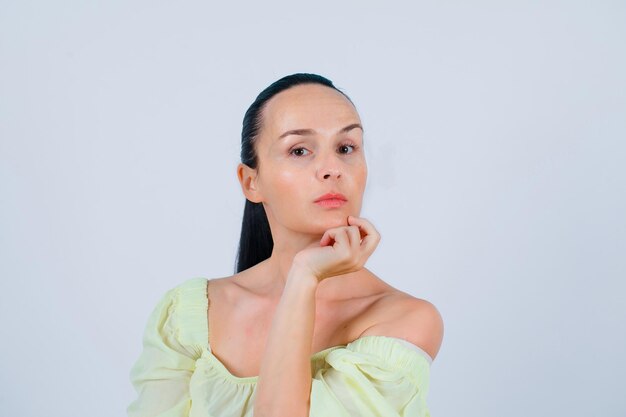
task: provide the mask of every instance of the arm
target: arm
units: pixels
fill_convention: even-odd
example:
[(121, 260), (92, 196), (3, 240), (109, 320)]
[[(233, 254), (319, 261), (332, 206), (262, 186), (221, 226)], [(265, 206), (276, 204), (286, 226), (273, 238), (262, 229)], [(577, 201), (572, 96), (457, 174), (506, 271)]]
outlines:
[(293, 266), (289, 273), (286, 285), (276, 311), (269, 334), (257, 384), (254, 408), (254, 415), (260, 417), (305, 417), (309, 415), (309, 406), (311, 386), (311, 375), (310, 352), (312, 343), (315, 314), (315, 295), (318, 281), (316, 277), (305, 269)]
[(143, 350), (131, 369), (130, 380), (138, 394), (127, 408), (127, 416), (132, 417), (183, 417), (188, 416), (191, 404), (189, 392), (189, 381), (195, 367), (196, 356), (186, 348), (179, 340), (177, 336), (180, 330), (180, 324), (177, 318), (175, 306), (180, 303), (178, 287), (167, 292), (160, 300), (150, 315), (144, 330), (143, 341)]
[(318, 283), (324, 279), (360, 270), (380, 240), (380, 236), (373, 226), (364, 219), (348, 216), (348, 225), (329, 229), (323, 234), (318, 247), (309, 247), (297, 253), (292, 263), (284, 290), (273, 320), (258, 380), (254, 411), (256, 417), (308, 417), (310, 411), (312, 383), (310, 357), (315, 316), (315, 295)]
[(406, 347), (394, 338), (384, 337), (364, 337), (356, 340), (343, 349), (327, 356), (326, 366), (316, 373), (312, 381), (310, 417), (348, 416), (361, 417), (430, 417), (427, 401), (429, 387), (430, 365), (426, 356)]

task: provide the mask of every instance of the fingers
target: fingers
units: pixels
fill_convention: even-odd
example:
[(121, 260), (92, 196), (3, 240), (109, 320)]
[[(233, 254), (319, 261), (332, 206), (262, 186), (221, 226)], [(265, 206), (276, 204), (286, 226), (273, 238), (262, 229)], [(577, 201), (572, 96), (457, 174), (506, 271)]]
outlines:
[(357, 250), (361, 245), (365, 249), (373, 250), (380, 239), (379, 233), (369, 221), (363, 218), (359, 218), (352, 216), (348, 216), (349, 226), (341, 226), (329, 229), (324, 233), (320, 242), (321, 247), (329, 244), (332, 238), (336, 240), (339, 231), (343, 231), (347, 236), (347, 241), (350, 247)]
[(352, 216), (348, 216), (348, 226), (341, 226), (329, 229), (325, 232), (320, 241), (320, 246), (331, 246), (334, 251), (341, 252), (347, 259), (351, 259), (359, 264), (363, 264), (368, 257), (373, 253), (380, 239), (380, 234), (368, 220)]
[(367, 220), (363, 218), (358, 218), (353, 216), (349, 216), (348, 219), (349, 224), (358, 226), (362, 236), (364, 236), (361, 242), (361, 244), (368, 253), (373, 252), (375, 248), (380, 240), (380, 235), (371, 223)]
[(335, 243), (331, 246), (336, 249), (339, 245), (344, 246), (350, 246), (350, 241), (345, 231), (345, 227), (338, 227), (329, 229), (325, 232), (320, 241), (320, 246), (328, 246), (333, 239)]
[(350, 247), (354, 250), (359, 250), (359, 249), (361, 245), (361, 237), (359, 229), (357, 226), (347, 226), (343, 228), (346, 230), (346, 231), (349, 238)]
[(327, 247), (326, 255), (322, 256), (326, 258), (326, 262), (322, 262), (326, 267), (327, 271), (318, 275), (320, 279), (326, 276), (332, 276), (339, 275), (360, 270), (374, 250), (380, 239), (380, 235), (371, 223), (365, 219), (352, 216), (348, 216), (347, 226), (341, 226), (329, 229), (324, 232), (319, 244), (323, 247)]

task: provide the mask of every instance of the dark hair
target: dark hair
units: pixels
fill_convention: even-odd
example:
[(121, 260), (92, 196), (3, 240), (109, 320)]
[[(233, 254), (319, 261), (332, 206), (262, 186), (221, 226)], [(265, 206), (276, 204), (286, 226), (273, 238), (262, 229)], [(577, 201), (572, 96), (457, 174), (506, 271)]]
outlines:
[[(339, 89), (335, 87), (331, 80), (319, 75), (310, 73), (296, 73), (284, 77), (272, 83), (259, 94), (244, 115), (241, 140), (241, 162), (253, 169), (257, 169), (258, 159), (255, 147), (262, 124), (262, 111), (267, 101), (277, 94), (294, 86), (302, 84), (320, 84), (334, 89), (342, 94), (352, 103), (349, 97)], [(273, 241), (268, 220), (262, 203), (254, 203), (246, 198), (239, 246), (236, 263), (236, 273), (240, 272), (253, 266), (270, 257), (273, 249)]]

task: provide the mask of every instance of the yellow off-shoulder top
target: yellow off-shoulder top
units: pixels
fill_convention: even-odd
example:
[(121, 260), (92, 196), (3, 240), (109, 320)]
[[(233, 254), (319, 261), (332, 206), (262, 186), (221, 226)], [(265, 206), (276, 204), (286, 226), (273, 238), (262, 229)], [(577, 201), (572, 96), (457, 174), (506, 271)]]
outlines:
[[(191, 278), (166, 292), (149, 316), (143, 335), (143, 350), (130, 371), (130, 380), (138, 395), (127, 407), (127, 417), (252, 417), (257, 377), (239, 377), (230, 373), (210, 350), (207, 317), (207, 278)], [(394, 337), (372, 335), (361, 337), (345, 345), (331, 347), (311, 355), (312, 382), (310, 408), (310, 417), (431, 417), (426, 402), (429, 385), (429, 374), (432, 358), (421, 348), (405, 340)]]

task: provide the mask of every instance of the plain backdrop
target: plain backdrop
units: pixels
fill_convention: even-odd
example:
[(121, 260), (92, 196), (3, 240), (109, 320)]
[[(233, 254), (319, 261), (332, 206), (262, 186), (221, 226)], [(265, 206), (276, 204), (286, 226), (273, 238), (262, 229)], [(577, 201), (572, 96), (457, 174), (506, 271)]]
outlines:
[(626, 302), (626, 4), (619, 1), (560, 1), (316, 2), (269, 2), (229, 3), (181, 1), (1, 1), (0, 6), (0, 353), (0, 416), (122, 416), (135, 395), (127, 374), (141, 351), (141, 335), (149, 313), (164, 292), (192, 277), (221, 277), (233, 274), (244, 203), (236, 175), (243, 115), (258, 93), (277, 78), (296, 72), (314, 72), (328, 77), (354, 100), (364, 125), (369, 178), (361, 214), (376, 226), (383, 238), (366, 266), (394, 287), (435, 304), (445, 321), (444, 343), (431, 369), (429, 404), (432, 417), (626, 416)]

